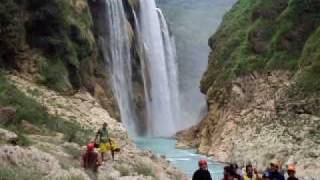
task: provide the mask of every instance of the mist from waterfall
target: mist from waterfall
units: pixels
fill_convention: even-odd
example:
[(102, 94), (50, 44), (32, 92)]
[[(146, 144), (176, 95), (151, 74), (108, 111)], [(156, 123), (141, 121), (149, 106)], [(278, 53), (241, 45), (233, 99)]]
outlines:
[(110, 79), (112, 83), (113, 91), (117, 101), (119, 107), (121, 119), (125, 126), (129, 129), (131, 133), (136, 133), (136, 124), (135, 126), (137, 116), (134, 111), (133, 102), (132, 79), (132, 68), (131, 66), (132, 62), (130, 50), (130, 41), (128, 33), (128, 25), (122, 1), (116, 0), (105, 0), (106, 16), (106, 28), (107, 32), (100, 39), (100, 44), (102, 48), (107, 70), (111, 76)]
[(196, 124), (201, 120), (206, 113), (207, 109), (207, 105), (205, 96), (200, 91), (199, 87), (201, 78), (208, 64), (208, 55), (210, 51), (208, 44), (208, 39), (218, 28), (223, 18), (223, 15), (235, 4), (237, 0), (156, 0), (158, 7), (162, 9), (169, 23), (171, 31), (176, 40), (179, 81), (179, 91), (181, 108), (180, 119), (184, 121), (179, 124), (179, 129), (184, 129)]
[(141, 46), (145, 55), (142, 64), (145, 73), (143, 73), (144, 79), (146, 103), (148, 128), (148, 134), (154, 136), (172, 136), (177, 130), (177, 123), (180, 119), (179, 105), (178, 96), (179, 96), (178, 87), (177, 68), (174, 43), (170, 35), (167, 23), (161, 11), (157, 8), (154, 0), (140, 0), (140, 10), (138, 19), (139, 19), (140, 30)]

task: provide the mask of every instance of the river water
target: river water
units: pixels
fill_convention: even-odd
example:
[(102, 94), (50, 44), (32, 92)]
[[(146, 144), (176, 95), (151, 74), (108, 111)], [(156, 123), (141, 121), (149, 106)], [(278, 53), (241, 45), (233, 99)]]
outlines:
[(140, 149), (146, 150), (150, 150), (159, 155), (164, 155), (169, 162), (173, 165), (186, 174), (191, 178), (194, 171), (198, 168), (198, 164), (197, 164), (200, 159), (208, 159), (208, 164), (209, 170), (214, 180), (218, 180), (222, 178), (223, 174), (223, 165), (214, 161), (213, 159), (209, 159), (205, 156), (197, 154), (195, 150), (189, 150), (177, 149), (175, 145), (176, 145), (176, 140), (173, 139), (155, 138), (140, 137), (135, 139), (135, 142)]

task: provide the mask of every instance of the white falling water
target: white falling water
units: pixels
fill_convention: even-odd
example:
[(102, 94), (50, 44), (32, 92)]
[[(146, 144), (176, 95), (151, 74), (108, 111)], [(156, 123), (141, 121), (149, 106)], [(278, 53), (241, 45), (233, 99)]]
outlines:
[[(157, 9), (154, 0), (140, 0), (140, 7), (139, 18), (134, 15), (138, 40), (143, 57), (141, 64), (144, 86), (146, 114), (148, 127), (147, 134), (154, 136), (171, 136), (176, 132), (180, 118), (178, 83), (176, 57), (174, 40), (170, 35), (167, 23), (160, 9)], [(100, 39), (100, 43), (104, 53), (104, 56), (111, 79), (114, 93), (118, 103), (122, 121), (131, 132), (136, 132), (138, 126), (136, 116), (133, 100), (132, 81), (132, 64), (130, 48), (131, 43), (129, 36), (128, 22), (126, 18), (124, 8), (121, 0), (105, 0), (106, 12), (106, 32)]]
[(149, 77), (144, 77), (146, 92), (145, 91), (146, 99), (146, 104), (148, 115), (148, 131), (149, 135), (158, 136), (172, 136), (177, 130), (175, 122), (179, 120), (178, 117), (179, 113), (177, 71), (174, 46), (172, 42), (166, 22), (161, 12), (156, 8), (156, 4), (154, 0), (140, 0), (140, 12), (139, 16), (140, 30), (140, 37), (143, 44), (145, 59), (142, 63), (143, 68), (146, 72), (142, 75)]
[(130, 50), (130, 40), (128, 34), (128, 23), (125, 14), (123, 5), (121, 0), (105, 0), (106, 8), (107, 33), (102, 37), (100, 38), (100, 42), (103, 49), (105, 61), (106, 61), (108, 70), (110, 74), (113, 87), (113, 91), (118, 103), (122, 122), (126, 125), (129, 130), (134, 133), (136, 130), (135, 121), (136, 123), (136, 117), (133, 106), (132, 79), (131, 55)]
[(180, 123), (180, 106), (178, 82), (178, 75), (176, 51), (175, 42), (173, 36), (171, 36), (167, 22), (161, 10), (162, 9), (157, 8), (158, 16), (159, 16), (163, 40), (165, 53), (166, 62), (167, 74), (169, 78), (169, 82), (168, 80), (170, 91), (170, 99), (172, 106), (172, 110), (174, 119), (173, 120), (175, 125), (176, 131), (179, 130), (183, 130), (178, 128), (182, 127)]

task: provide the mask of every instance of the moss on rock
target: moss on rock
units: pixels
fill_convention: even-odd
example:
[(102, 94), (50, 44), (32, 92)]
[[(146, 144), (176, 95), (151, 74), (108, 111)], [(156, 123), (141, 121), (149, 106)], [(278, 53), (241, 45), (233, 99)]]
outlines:
[[(202, 92), (207, 93), (210, 87), (228, 86), (232, 79), (255, 72), (255, 71), (264, 72), (275, 70), (289, 70), (293, 72), (304, 71), (307, 73), (301, 73), (300, 77), (313, 76), (318, 73), (309, 69), (318, 69), (315, 67), (299, 67), (300, 62), (306, 59), (310, 59), (312, 66), (316, 66), (317, 49), (319, 49), (316, 42), (312, 41), (317, 35), (316, 31), (320, 24), (320, 14), (317, 10), (320, 6), (319, 0), (276, 0), (266, 1), (260, 0), (256, 1), (248, 0), (240, 0), (226, 16), (220, 28), (216, 34), (210, 38), (209, 43), (212, 50), (209, 60), (209, 65), (208, 69), (204, 75), (201, 84)], [(303, 82), (300, 86), (309, 86)]]

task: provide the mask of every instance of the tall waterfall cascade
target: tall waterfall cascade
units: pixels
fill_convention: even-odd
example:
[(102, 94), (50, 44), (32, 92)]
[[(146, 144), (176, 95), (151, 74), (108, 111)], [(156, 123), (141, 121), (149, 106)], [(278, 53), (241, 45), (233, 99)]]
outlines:
[(150, 92), (146, 92), (146, 101), (148, 116), (147, 114), (148, 122), (148, 134), (156, 136), (172, 136), (177, 130), (177, 125), (180, 120), (179, 115), (180, 115), (179, 108), (179, 97), (176, 59), (174, 41), (170, 35), (167, 23), (160, 9), (157, 8), (154, 0), (140, 0), (140, 12), (139, 16), (140, 32), (141, 41), (143, 44), (145, 55), (144, 67), (146, 67), (148, 73), (144, 74), (150, 76), (143, 79), (150, 79), (150, 83), (145, 82), (145, 85)]
[(100, 38), (100, 43), (102, 47), (103, 51), (104, 58), (106, 62), (107, 66), (107, 71), (109, 72), (114, 94), (119, 106), (121, 119), (125, 125), (132, 133), (136, 133), (136, 114), (134, 111), (133, 102), (132, 79), (132, 70), (131, 66), (132, 62), (130, 50), (130, 40), (128, 34), (128, 27), (123, 4), (122, 5), (122, 1), (116, 0), (105, 0), (107, 25), (107, 32), (104, 36)]
[[(157, 8), (154, 0), (139, 0), (140, 4), (140, 12), (133, 12), (137, 35), (137, 43), (142, 54), (141, 63), (145, 101), (146, 134), (152, 136), (159, 136), (163, 137), (172, 136), (178, 130), (180, 119), (179, 95), (178, 84), (176, 54), (174, 40), (170, 33), (166, 20), (160, 9)], [(128, 22), (126, 18), (124, 7), (121, 0), (105, 0), (106, 4), (107, 33), (101, 40), (108, 72), (110, 73), (114, 93), (117, 100), (120, 111), (121, 119), (132, 134), (136, 134), (139, 123), (134, 107), (132, 80), (132, 60), (130, 48), (131, 44), (129, 36)]]

